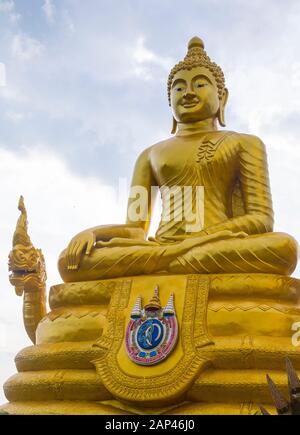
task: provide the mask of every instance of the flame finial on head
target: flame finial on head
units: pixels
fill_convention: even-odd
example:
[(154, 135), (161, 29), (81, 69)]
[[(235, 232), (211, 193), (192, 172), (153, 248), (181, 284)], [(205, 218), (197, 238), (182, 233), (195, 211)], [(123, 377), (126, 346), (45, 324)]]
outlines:
[(192, 49), (193, 48), (199, 48), (203, 50), (205, 49), (204, 43), (202, 39), (196, 36), (189, 41), (188, 46), (188, 50)]

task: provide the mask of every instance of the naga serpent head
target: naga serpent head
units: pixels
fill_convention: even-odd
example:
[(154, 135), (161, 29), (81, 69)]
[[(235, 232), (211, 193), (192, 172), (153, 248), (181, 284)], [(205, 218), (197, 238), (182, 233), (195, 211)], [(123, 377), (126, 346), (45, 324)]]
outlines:
[(27, 232), (28, 225), (27, 218), (27, 214), (22, 195), (19, 200), (18, 209), (22, 212), (17, 223), (13, 238), (13, 247), (9, 254), (9, 270), (11, 273), (9, 277), (10, 282), (15, 288), (16, 293), (19, 297), (23, 294), (24, 288), (34, 290), (36, 290), (45, 284), (46, 278), (45, 261), (41, 250), (34, 247)]

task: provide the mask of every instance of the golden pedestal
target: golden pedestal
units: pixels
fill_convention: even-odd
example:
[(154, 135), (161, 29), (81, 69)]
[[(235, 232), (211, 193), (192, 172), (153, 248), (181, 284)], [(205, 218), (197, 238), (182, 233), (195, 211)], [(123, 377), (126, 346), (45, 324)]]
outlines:
[[(255, 274), (234, 274), (230, 275), (185, 275), (163, 276), (158, 275), (65, 284), (58, 285), (51, 288), (49, 299), (51, 311), (40, 323), (37, 330), (37, 344), (21, 351), (16, 357), (17, 374), (10, 378), (3, 387), (9, 403), (1, 408), (12, 414), (252, 414), (258, 410), (258, 403), (274, 413), (272, 402), (266, 381), (266, 372), (286, 394), (287, 383), (283, 357), (289, 356), (295, 368), (300, 370), (300, 350), (292, 344), (292, 325), (300, 320), (299, 300), (300, 290), (300, 280), (277, 275)], [(151, 366), (138, 366), (127, 357), (124, 341), (124, 335), (136, 297), (140, 294), (146, 302), (151, 297), (156, 284), (160, 285), (160, 299), (164, 304), (172, 291), (175, 295), (175, 305), (179, 326), (179, 339), (174, 351), (161, 363)]]

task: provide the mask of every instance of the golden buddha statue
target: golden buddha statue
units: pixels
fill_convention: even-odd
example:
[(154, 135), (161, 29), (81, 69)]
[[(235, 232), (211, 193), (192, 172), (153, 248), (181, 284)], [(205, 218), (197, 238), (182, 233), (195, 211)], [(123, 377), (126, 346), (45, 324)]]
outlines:
[[(267, 372), (282, 392), (286, 391), (285, 355), (296, 369), (300, 371), (300, 351), (291, 339), (299, 324), (300, 280), (290, 276), (297, 264), (297, 243), (290, 235), (273, 232), (273, 213), (265, 148), (261, 140), (254, 136), (217, 129), (217, 123), (225, 127), (225, 111), (228, 95), (222, 71), (207, 55), (202, 41), (196, 37), (189, 42), (187, 56), (172, 69), (168, 82), (168, 95), (173, 114), (173, 136), (145, 150), (138, 159), (134, 170), (126, 224), (101, 226), (84, 231), (73, 238), (59, 258), (59, 271), (65, 283), (52, 286), (49, 293), (50, 313), (46, 311), (46, 277), (44, 259), (41, 251), (34, 248), (27, 233), (27, 215), (23, 199), (18, 203), (21, 213), (13, 239), (13, 248), (9, 255), (10, 280), (19, 296), (24, 295), (23, 313), (25, 328), (34, 345), (20, 351), (15, 360), (18, 372), (5, 383), (4, 390), (9, 403), (1, 407), (0, 411), (18, 414), (256, 414), (261, 404), (266, 413), (275, 411), (266, 380)], [(153, 203), (153, 187), (159, 187), (163, 206), (161, 222), (155, 236), (147, 239)]]
[[(167, 207), (169, 219), (161, 220), (155, 239), (146, 240), (151, 218), (151, 203), (146, 200), (140, 205), (146, 208), (139, 213), (145, 219), (131, 220), (132, 207), (137, 198), (129, 198), (127, 225), (102, 226), (86, 230), (74, 237), (67, 248), (62, 254), (59, 261), (59, 271), (65, 282), (90, 280), (166, 272), (172, 274), (201, 273), (237, 273), (258, 272), (288, 275), (294, 271), (297, 261), (297, 244), (293, 238), (285, 234), (273, 232), (273, 213), (265, 148), (261, 140), (254, 136), (216, 129), (218, 120), (225, 127), (224, 114), (228, 95), (222, 70), (210, 60), (205, 51), (203, 42), (197, 36), (190, 41), (186, 58), (172, 69), (168, 82), (168, 92), (174, 118), (173, 137), (158, 143), (145, 150), (139, 157), (135, 166), (131, 188), (143, 187), (151, 200), (151, 187), (158, 186), (161, 192), (163, 212)], [(173, 202), (165, 191), (174, 188), (183, 191), (187, 187), (204, 186), (204, 225), (197, 230), (197, 222), (193, 226), (193, 232), (189, 231), (191, 224), (182, 213), (182, 204), (189, 195), (192, 209), (196, 210), (196, 194), (175, 195)]]

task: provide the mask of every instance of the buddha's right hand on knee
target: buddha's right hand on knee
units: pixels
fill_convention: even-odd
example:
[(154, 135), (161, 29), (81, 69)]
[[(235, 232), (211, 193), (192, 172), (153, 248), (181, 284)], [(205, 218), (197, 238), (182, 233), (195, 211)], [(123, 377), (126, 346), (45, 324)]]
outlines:
[(119, 225), (103, 225), (85, 230), (74, 237), (69, 244), (64, 255), (66, 267), (69, 270), (77, 270), (79, 267), (80, 261), (83, 254), (90, 255), (93, 248), (96, 242), (99, 241), (107, 242), (114, 238), (122, 238), (136, 240), (146, 240), (145, 230), (141, 227), (128, 224), (121, 224)]
[(96, 236), (94, 230), (87, 230), (80, 233), (73, 237), (68, 246), (65, 254), (66, 266), (68, 270), (74, 270), (78, 269), (82, 254), (90, 255), (96, 241)]

